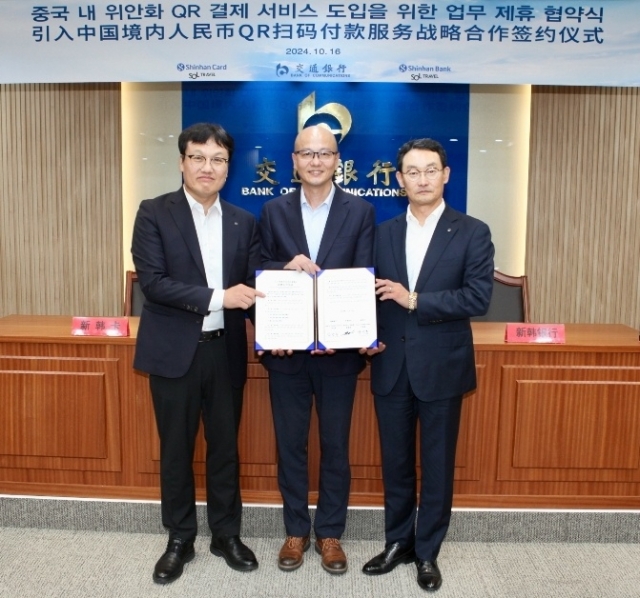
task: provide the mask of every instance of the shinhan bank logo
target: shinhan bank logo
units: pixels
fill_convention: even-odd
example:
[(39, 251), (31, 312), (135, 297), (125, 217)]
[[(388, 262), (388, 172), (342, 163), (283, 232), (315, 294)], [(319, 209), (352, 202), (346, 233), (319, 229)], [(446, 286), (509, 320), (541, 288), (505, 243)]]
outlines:
[(399, 67), (400, 72), (404, 72), (403, 73), (407, 71), (407, 66), (405, 64), (401, 64)]

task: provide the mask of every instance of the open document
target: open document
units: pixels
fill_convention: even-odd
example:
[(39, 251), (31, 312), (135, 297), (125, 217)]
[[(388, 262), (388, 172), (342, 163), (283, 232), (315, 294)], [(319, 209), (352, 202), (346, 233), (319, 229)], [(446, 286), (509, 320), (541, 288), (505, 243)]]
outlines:
[(305, 273), (288, 270), (264, 270), (256, 272), (256, 288), (264, 293), (265, 297), (256, 299), (255, 336), (255, 350), (288, 349), (295, 350), (367, 348), (377, 346), (376, 302), (374, 273), (372, 268), (323, 269), (314, 276)]

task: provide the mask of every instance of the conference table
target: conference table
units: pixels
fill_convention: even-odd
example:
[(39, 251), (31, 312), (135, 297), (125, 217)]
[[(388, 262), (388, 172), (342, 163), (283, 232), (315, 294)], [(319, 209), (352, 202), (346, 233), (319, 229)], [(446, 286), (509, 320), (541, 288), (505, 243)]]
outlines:
[[(479, 388), (464, 399), (456, 466), (454, 505), (461, 507), (605, 508), (640, 509), (640, 343), (637, 330), (618, 324), (566, 324), (565, 344), (505, 343), (505, 323), (472, 323)], [(138, 318), (129, 318), (130, 337), (72, 336), (71, 317), (12, 315), (0, 318), (0, 493), (36, 495), (136, 499), (159, 498), (159, 448), (146, 375), (132, 369)], [(252, 352), (252, 326), (247, 323), (251, 356), (239, 442), (242, 497), (246, 503), (281, 503), (277, 482), (277, 457), (268, 392), (267, 373)], [(352, 472), (351, 505), (383, 505), (379, 442), (367, 367), (359, 377), (352, 423), (350, 453)], [(313, 419), (308, 452), (311, 502), (317, 497), (319, 457), (317, 421)], [(194, 459), (198, 498), (204, 499), (204, 442), (200, 435)]]

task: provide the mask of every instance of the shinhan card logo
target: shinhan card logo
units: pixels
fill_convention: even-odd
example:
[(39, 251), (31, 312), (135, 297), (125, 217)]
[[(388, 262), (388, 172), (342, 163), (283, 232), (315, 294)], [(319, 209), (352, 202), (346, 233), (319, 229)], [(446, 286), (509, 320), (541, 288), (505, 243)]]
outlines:
[(179, 63), (175, 66), (179, 72), (186, 72), (189, 79), (210, 78), (216, 77), (216, 73), (219, 71), (223, 71), (227, 70), (227, 64), (199, 64)]

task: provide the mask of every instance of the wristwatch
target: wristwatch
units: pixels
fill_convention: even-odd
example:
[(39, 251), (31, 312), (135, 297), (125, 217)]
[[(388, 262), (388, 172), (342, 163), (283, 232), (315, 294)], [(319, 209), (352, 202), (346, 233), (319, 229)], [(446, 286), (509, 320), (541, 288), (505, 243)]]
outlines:
[(416, 292), (410, 292), (409, 295), (408, 311), (411, 312), (415, 310), (417, 306), (417, 300), (418, 296)]

